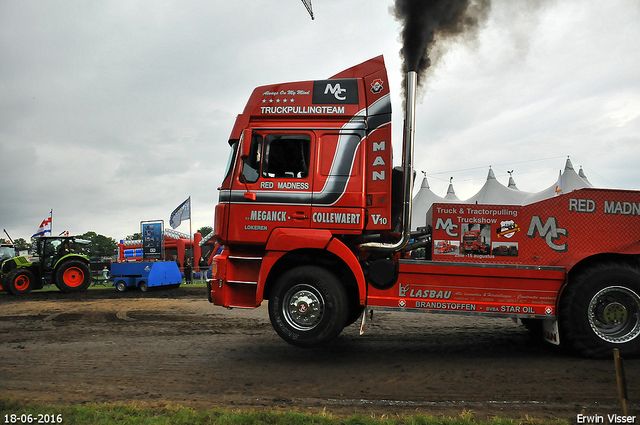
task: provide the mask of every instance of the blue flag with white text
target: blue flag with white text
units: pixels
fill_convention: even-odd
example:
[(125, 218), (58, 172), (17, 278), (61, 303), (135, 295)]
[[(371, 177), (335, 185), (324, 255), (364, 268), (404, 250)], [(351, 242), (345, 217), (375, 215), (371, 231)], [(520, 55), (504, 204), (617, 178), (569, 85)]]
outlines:
[(170, 226), (175, 229), (181, 224), (182, 220), (190, 219), (190, 197), (186, 200), (171, 213), (170, 220)]

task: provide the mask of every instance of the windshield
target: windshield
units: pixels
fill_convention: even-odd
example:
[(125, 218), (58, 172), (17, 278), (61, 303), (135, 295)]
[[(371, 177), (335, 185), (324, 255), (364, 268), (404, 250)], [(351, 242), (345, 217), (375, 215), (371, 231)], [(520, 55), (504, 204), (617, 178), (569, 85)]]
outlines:
[(223, 181), (226, 180), (230, 173), (236, 153), (238, 145), (238, 141), (236, 140), (232, 142), (231, 146), (231, 150), (228, 159), (226, 167), (225, 175), (224, 176)]
[(90, 253), (90, 247), (91, 241), (80, 239), (73, 239), (69, 241), (70, 254), (71, 253), (87, 255)]
[(0, 247), (0, 262), (13, 257), (15, 256), (15, 250), (13, 247), (3, 246), (5, 247)]

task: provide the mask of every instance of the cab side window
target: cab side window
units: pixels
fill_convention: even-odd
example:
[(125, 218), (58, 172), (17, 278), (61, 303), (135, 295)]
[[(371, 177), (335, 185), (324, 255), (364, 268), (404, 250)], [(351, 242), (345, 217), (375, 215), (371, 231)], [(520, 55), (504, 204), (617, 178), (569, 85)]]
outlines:
[(310, 137), (306, 135), (269, 135), (265, 137), (265, 143), (264, 161), (262, 169), (262, 176), (270, 178), (279, 178), (302, 179), (308, 177), (309, 167), (310, 143)]
[(43, 250), (44, 258), (39, 261), (43, 261), (46, 268), (52, 268), (54, 264), (56, 259), (60, 257), (58, 252), (61, 247), (61, 242), (58, 240), (54, 240), (50, 241), (45, 241), (44, 249)]
[(244, 161), (242, 170), (241, 181), (249, 183), (254, 183), (259, 179), (260, 167), (262, 156), (263, 137), (258, 134), (253, 134), (251, 142), (251, 148), (249, 157)]

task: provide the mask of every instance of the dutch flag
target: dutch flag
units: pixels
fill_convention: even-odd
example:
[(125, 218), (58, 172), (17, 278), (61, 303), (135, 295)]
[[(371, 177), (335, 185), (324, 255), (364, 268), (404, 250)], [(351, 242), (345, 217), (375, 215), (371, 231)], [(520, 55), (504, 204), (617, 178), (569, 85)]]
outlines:
[(52, 212), (51, 210), (47, 218), (42, 221), (38, 230), (32, 237), (38, 237), (43, 236), (47, 233), (51, 234), (52, 220)]

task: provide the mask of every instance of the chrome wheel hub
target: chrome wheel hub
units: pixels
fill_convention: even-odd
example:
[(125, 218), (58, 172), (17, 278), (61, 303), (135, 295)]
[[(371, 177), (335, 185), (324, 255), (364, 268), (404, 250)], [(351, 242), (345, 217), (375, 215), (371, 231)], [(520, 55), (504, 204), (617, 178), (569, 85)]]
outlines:
[(324, 310), (324, 300), (321, 294), (314, 288), (308, 285), (296, 285), (288, 291), (284, 298), (283, 309), (284, 317), (288, 324), (295, 329), (307, 331), (313, 329), (321, 321)]
[(637, 337), (640, 333), (640, 299), (636, 293), (626, 288), (625, 287), (607, 287), (598, 292), (591, 300), (588, 309), (588, 315), (589, 323), (593, 331), (603, 340), (612, 343), (625, 343)]

